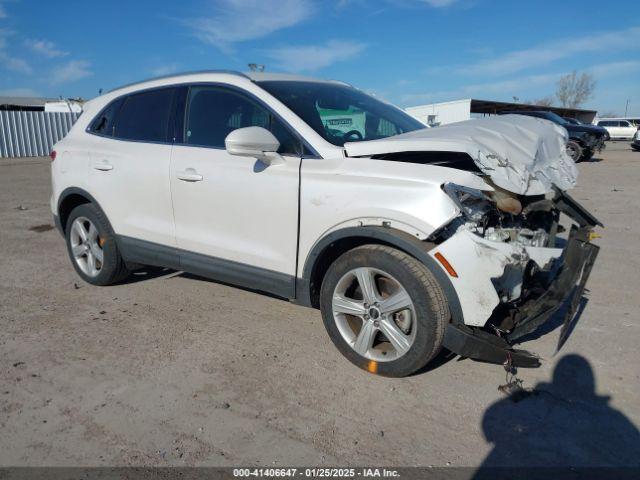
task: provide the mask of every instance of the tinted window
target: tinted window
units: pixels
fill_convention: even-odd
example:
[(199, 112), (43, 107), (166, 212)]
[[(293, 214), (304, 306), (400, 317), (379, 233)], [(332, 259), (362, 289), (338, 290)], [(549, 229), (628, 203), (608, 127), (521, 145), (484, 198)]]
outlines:
[(627, 121), (620, 121), (620, 126), (623, 127), (629, 127), (632, 125)]
[(91, 124), (90, 131), (100, 134), (109, 136), (113, 136), (115, 114), (116, 115), (121, 105), (122, 101), (121, 99), (117, 99), (110, 104), (99, 113)]
[(185, 143), (193, 145), (224, 148), (226, 136), (235, 129), (253, 126), (257, 126), (269, 129), (280, 142), (279, 153), (300, 154), (300, 143), (283, 124), (266, 109), (241, 94), (218, 87), (199, 86), (190, 88), (185, 125)]
[(175, 88), (166, 88), (129, 95), (125, 98), (116, 119), (115, 126), (115, 136), (119, 138), (143, 141), (167, 141), (172, 140), (173, 135), (169, 135), (169, 122)]

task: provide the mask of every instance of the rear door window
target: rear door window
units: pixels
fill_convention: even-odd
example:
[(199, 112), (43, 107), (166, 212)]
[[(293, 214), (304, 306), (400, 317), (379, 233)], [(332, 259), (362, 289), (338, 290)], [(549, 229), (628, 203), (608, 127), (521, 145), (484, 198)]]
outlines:
[(115, 136), (122, 139), (153, 142), (165, 142), (172, 141), (173, 135), (170, 125), (171, 112), (176, 88), (163, 88), (129, 95), (123, 99), (123, 103), (118, 113), (115, 124)]

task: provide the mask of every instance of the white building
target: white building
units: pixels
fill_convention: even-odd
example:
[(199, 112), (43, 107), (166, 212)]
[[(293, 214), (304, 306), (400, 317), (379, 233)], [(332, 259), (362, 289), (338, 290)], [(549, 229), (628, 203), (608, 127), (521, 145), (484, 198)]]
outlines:
[(559, 107), (547, 107), (527, 104), (491, 101), (474, 99), (462, 99), (452, 101), (415, 106), (406, 108), (408, 113), (426, 125), (435, 126), (458, 122), (478, 117), (503, 113), (511, 111), (536, 110), (552, 111), (563, 117), (575, 118), (584, 123), (592, 123), (597, 113), (597, 111)]
[(81, 113), (83, 108), (83, 104), (75, 100), (61, 100), (57, 101), (47, 101), (44, 105), (44, 111), (47, 112), (74, 113)]

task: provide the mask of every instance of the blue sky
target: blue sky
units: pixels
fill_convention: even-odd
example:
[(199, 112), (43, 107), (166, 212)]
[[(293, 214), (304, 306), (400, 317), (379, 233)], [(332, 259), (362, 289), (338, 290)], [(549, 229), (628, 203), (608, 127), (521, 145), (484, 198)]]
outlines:
[(553, 94), (558, 77), (573, 70), (591, 72), (597, 80), (596, 94), (585, 106), (622, 115), (629, 98), (629, 114), (640, 115), (640, 16), (633, 2), (596, 1), (384, 0), (188, 0), (85, 1), (0, 0), (0, 95), (81, 96), (85, 98), (125, 83), (174, 72), (215, 68), (245, 70), (248, 62), (265, 64), (268, 71), (286, 71), (326, 78), (340, 79), (403, 106), (469, 97), (510, 101), (514, 95), (523, 101)]

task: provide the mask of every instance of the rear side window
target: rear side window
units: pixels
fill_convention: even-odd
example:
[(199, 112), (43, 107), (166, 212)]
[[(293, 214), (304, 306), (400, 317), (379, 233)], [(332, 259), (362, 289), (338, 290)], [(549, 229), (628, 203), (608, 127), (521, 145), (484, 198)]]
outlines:
[(187, 105), (184, 140), (186, 144), (210, 147), (225, 148), (225, 137), (235, 129), (252, 126), (258, 126), (270, 130), (279, 141), (280, 145), (279, 153), (299, 154), (301, 143), (286, 127), (265, 108), (241, 94), (223, 88), (207, 86), (197, 86), (190, 89)]
[(108, 136), (112, 136), (114, 131), (115, 117), (122, 103), (122, 99), (117, 99), (110, 104), (99, 113), (92, 123), (89, 130), (97, 134)]
[(165, 88), (133, 94), (125, 97), (116, 118), (114, 136), (118, 138), (141, 141), (162, 142), (173, 140), (173, 134), (169, 132), (172, 106), (176, 88)]

